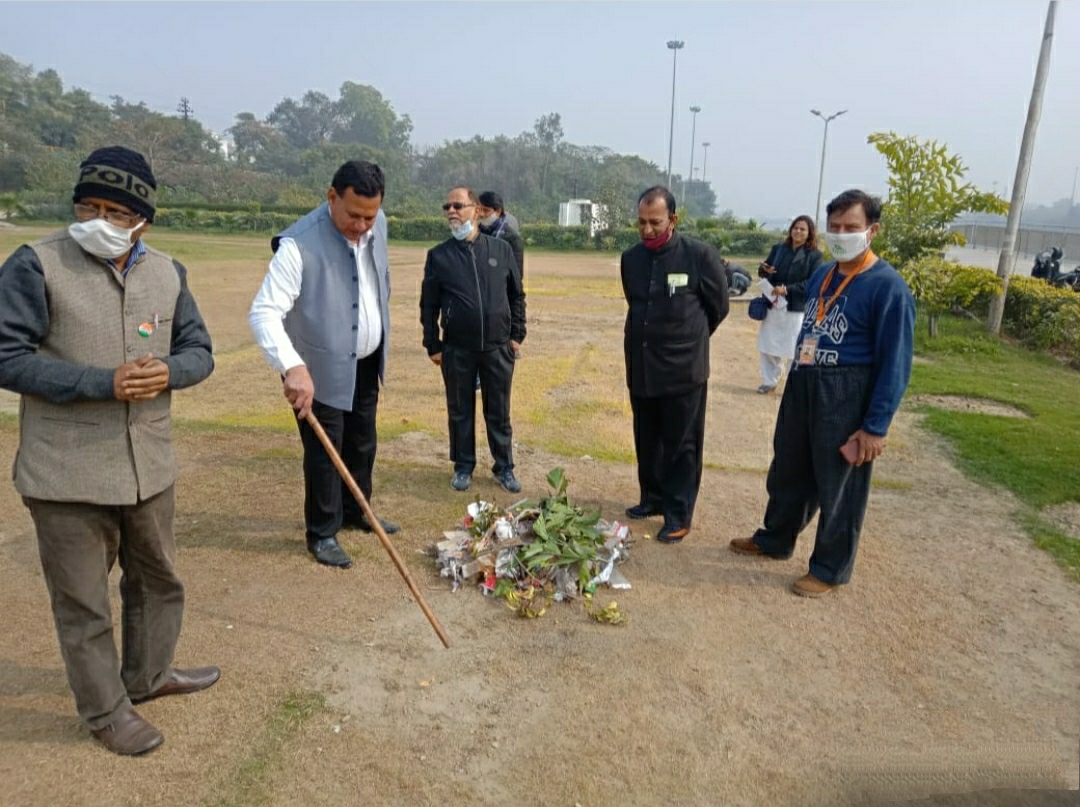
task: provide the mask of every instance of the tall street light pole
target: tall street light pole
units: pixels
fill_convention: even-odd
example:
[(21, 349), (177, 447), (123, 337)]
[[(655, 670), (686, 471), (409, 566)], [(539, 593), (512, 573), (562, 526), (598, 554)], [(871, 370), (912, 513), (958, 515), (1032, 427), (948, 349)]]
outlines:
[(672, 87), (671, 110), (671, 117), (669, 135), (669, 155), (667, 171), (667, 185), (670, 190), (671, 183), (673, 148), (673, 139), (675, 104), (676, 70), (677, 56), (678, 51), (684, 47), (684, 42), (677, 40), (671, 40), (666, 43), (667, 48), (673, 51), (673, 70)]
[(703, 158), (702, 174), (701, 172), (703, 182), (707, 181), (706, 177), (707, 157), (707, 151), (711, 143), (707, 141), (702, 143), (704, 155)]
[[(693, 183), (694, 165), (694, 151), (696, 136), (696, 116), (701, 110), (700, 106), (695, 105), (688, 107), (693, 114), (692, 123), (691, 154), (689, 177), (689, 181)], [(688, 192), (684, 186), (684, 197)]]
[(822, 232), (820, 216), (823, 188), (823, 183), (826, 153), (828, 126), (832, 120), (847, 112), (847, 110), (842, 110), (827, 117), (822, 114), (818, 109), (811, 110), (812, 114), (820, 118), (824, 121), (824, 130), (821, 161), (819, 177), (819, 187), (818, 192), (815, 219), (815, 223)]

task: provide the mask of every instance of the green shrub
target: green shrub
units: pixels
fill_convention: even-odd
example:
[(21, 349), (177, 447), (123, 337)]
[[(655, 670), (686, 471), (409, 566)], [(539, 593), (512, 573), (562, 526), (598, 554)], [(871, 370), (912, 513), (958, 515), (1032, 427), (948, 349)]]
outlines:
[(1022, 339), (1031, 346), (1041, 349), (1059, 351), (1075, 359), (1080, 359), (1080, 294), (1067, 289), (1053, 287), (1043, 280), (1026, 277), (1016, 277), (1010, 281), (1003, 319), (1007, 332)]
[(410, 218), (406, 219), (395, 217), (387, 217), (388, 238), (392, 240), (426, 242), (446, 240), (450, 234), (445, 219), (436, 217)]
[(938, 257), (923, 257), (906, 263), (899, 271), (906, 282), (919, 306), (927, 315), (929, 335), (936, 338), (939, 316), (955, 309), (969, 310), (977, 300), (987, 300), (1000, 291), (1001, 283), (994, 273), (979, 267), (964, 266)]

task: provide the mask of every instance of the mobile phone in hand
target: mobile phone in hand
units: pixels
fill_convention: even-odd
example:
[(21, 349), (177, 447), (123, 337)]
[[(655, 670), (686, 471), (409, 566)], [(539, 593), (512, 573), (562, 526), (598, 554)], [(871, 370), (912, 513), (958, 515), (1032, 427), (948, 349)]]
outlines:
[(860, 452), (859, 441), (855, 438), (851, 438), (839, 450), (843, 457), (849, 464), (854, 465), (859, 457)]

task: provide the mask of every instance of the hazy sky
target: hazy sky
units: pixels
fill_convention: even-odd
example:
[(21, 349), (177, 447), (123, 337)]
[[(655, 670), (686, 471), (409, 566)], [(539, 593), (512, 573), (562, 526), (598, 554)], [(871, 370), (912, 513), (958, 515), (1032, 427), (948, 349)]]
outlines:
[[(673, 62), (665, 41), (679, 38), (673, 170), (689, 172), (692, 104), (698, 106), (695, 166), (702, 165), (701, 141), (710, 141), (707, 169), (721, 206), (741, 215), (774, 218), (814, 211), (823, 126), (808, 110), (850, 111), (830, 124), (825, 196), (852, 185), (885, 192), (884, 163), (865, 137), (883, 129), (941, 140), (965, 159), (970, 179), (987, 190), (1011, 188), (1047, 8), (1046, 2), (623, 2), (619, 3), (517, 2), (381, 2), (0, 3), (0, 51), (39, 70), (54, 67), (69, 86), (80, 86), (105, 103), (111, 93), (171, 114), (181, 96), (188, 96), (199, 119), (220, 133), (240, 110), (264, 117), (281, 98), (317, 89), (335, 99), (343, 80), (372, 84), (415, 124), (413, 143), (429, 146), (448, 139), (521, 133), (545, 112), (560, 112), (567, 141), (641, 155), (666, 169)], [(1070, 196), (1080, 156), (1080, 2), (1059, 2), (1051, 69), (1028, 191), (1029, 205)]]

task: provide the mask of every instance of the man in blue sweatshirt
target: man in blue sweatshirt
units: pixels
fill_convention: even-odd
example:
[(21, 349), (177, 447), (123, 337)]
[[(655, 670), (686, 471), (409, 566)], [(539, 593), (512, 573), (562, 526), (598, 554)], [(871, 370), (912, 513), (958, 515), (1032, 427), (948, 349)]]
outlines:
[(806, 309), (790, 376), (785, 388), (774, 433), (774, 457), (766, 479), (769, 498), (762, 527), (750, 538), (736, 538), (729, 543), (733, 552), (782, 560), (792, 557), (798, 535), (821, 509), (809, 572), (792, 585), (794, 593), (817, 598), (850, 581), (869, 494), (873, 461), (884, 452), (888, 429), (909, 382), (913, 352), (915, 302), (906, 284), (892, 266), (875, 255), (870, 246), (880, 227), (881, 201), (858, 190), (847, 190), (828, 203), (825, 243), (836, 260), (817, 269), (806, 285)]

